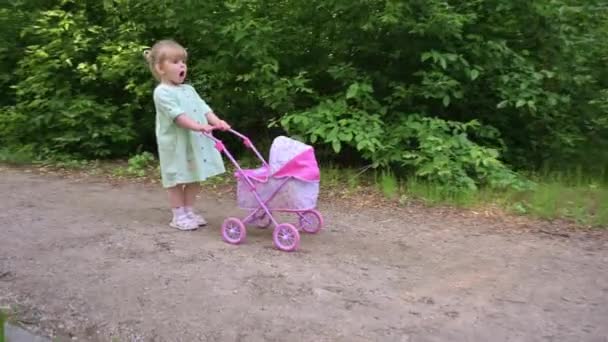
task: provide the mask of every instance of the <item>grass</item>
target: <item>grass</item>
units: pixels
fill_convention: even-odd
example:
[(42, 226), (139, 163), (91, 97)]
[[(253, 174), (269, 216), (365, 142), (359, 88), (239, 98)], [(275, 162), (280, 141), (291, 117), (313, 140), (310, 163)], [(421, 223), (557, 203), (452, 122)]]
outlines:
[(394, 199), (399, 191), (399, 183), (397, 179), (393, 173), (389, 170), (385, 170), (380, 173), (379, 179), (377, 177), (376, 183), (378, 184), (379, 188), (383, 194), (385, 196), (390, 199)]
[(338, 189), (348, 194), (352, 194), (357, 190), (370, 184), (369, 180), (362, 175), (362, 171), (360, 170), (345, 168), (338, 168), (331, 164), (321, 167), (321, 186), (326, 190)]
[(36, 159), (31, 149), (32, 148), (26, 147), (28, 146), (17, 149), (12, 149), (4, 147), (5, 148), (0, 148), (0, 162), (1, 162), (13, 165), (22, 165), (31, 164)]
[[(583, 225), (608, 227), (608, 182), (606, 178), (607, 171), (592, 177), (587, 175), (579, 168), (566, 172), (544, 171), (526, 175), (537, 184), (534, 189), (526, 191), (500, 190), (484, 188), (474, 192), (450, 192), (437, 185), (415, 177), (401, 178), (390, 171), (373, 171), (368, 167), (360, 169), (340, 168), (331, 164), (321, 166), (321, 183), (323, 191), (340, 192), (347, 196), (356, 196), (357, 191), (375, 192), (390, 200), (394, 200), (404, 205), (413, 200), (420, 201), (429, 206), (440, 205), (447, 205), (464, 208), (477, 208), (490, 205), (499, 207), (514, 214), (527, 215), (549, 220), (559, 218), (571, 220)], [(61, 158), (49, 161), (36, 160), (30, 149), (26, 147), (19, 150), (10, 150), (0, 147), (0, 162), (15, 165), (38, 164), (73, 170), (99, 170), (102, 165), (95, 161), (85, 161)], [(143, 153), (131, 157), (124, 166), (114, 166), (110, 172), (113, 177), (158, 179), (160, 175), (157, 162), (151, 154)], [(206, 183), (212, 186), (229, 184), (233, 183), (232, 168), (227, 162), (227, 173), (219, 177), (213, 177)], [(247, 158), (239, 161), (244, 168), (258, 167), (259, 162), (254, 158)]]
[(0, 308), (0, 342), (4, 342), (5, 336), (4, 328), (6, 319), (4, 311)]
[(67, 156), (56, 156), (52, 158), (42, 158), (33, 153), (29, 146), (25, 146), (17, 149), (11, 148), (0, 148), (0, 163), (3, 163), (11, 165), (51, 165), (58, 168), (73, 169), (84, 169), (97, 167), (99, 163), (98, 161), (84, 160), (80, 160)]
[(477, 208), (490, 205), (497, 206), (508, 212), (521, 215), (528, 215), (543, 219), (568, 219), (587, 226), (608, 227), (608, 186), (602, 175), (593, 177), (587, 176), (579, 169), (572, 172), (544, 172), (527, 176), (537, 183), (535, 189), (526, 191), (500, 190), (484, 188), (474, 192), (446, 192), (441, 186), (413, 177), (400, 179), (390, 171), (377, 171), (369, 175), (358, 174), (355, 170), (339, 169), (329, 164), (322, 168), (322, 182), (325, 187), (351, 190), (368, 186), (370, 182), (375, 189), (389, 199), (396, 199), (402, 204), (406, 204), (411, 200), (420, 201), (430, 206), (439, 205), (447, 205), (464, 208)]
[(573, 220), (581, 224), (597, 226), (608, 226), (608, 185), (602, 181), (574, 174), (554, 174), (552, 175), (537, 175), (533, 176), (538, 185), (535, 190), (522, 193), (514, 193), (510, 196), (516, 203), (520, 203), (522, 214), (529, 214), (543, 219), (564, 218)]
[[(2, 331), (1, 329), (3, 328), (5, 323), (18, 326), (23, 323), (27, 323), (31, 321), (31, 319), (27, 319), (24, 315), (25, 309), (17, 305), (10, 306), (0, 307), (0, 332)], [(2, 338), (4, 335), (0, 333), (0, 342), (2, 342), (1, 336)]]
[(153, 172), (158, 171), (158, 166), (153, 155), (149, 152), (145, 152), (140, 154), (135, 155), (128, 159), (126, 166), (120, 167), (115, 168), (113, 172), (114, 176), (121, 177), (140, 177), (138, 178), (149, 176)]

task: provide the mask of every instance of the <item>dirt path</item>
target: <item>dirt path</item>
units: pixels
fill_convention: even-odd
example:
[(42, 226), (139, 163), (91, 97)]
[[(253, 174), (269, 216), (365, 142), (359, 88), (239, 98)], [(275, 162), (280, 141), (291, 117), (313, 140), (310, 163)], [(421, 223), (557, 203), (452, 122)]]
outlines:
[(202, 199), (197, 206), (205, 211), (212, 227), (193, 232), (177, 232), (163, 224), (168, 219), (163, 192), (157, 188), (141, 185), (112, 186), (102, 181), (60, 179), (6, 168), (0, 170), (0, 305), (19, 305), (21, 320), (60, 336), (75, 336), (81, 341), (164, 341), (578, 341), (608, 341), (608, 234), (571, 233), (569, 238), (535, 233), (517, 233), (492, 226), (484, 220), (462, 219), (429, 211), (355, 210), (328, 203), (320, 203), (328, 226), (320, 235), (303, 237), (299, 253), (283, 253), (272, 249), (271, 231), (250, 229), (247, 244), (237, 247), (225, 244), (219, 237), (219, 224), (228, 215), (238, 214), (232, 194), (219, 199)]

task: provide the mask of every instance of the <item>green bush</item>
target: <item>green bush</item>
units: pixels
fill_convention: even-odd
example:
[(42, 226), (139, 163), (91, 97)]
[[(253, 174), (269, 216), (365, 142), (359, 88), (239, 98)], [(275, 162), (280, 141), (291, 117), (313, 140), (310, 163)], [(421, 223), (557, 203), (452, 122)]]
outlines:
[(447, 188), (474, 190), (480, 186), (523, 188), (527, 186), (511, 169), (537, 169), (546, 164), (560, 168), (574, 164), (604, 170), (608, 161), (608, 70), (604, 54), (608, 49), (608, 8), (600, 0), (476, 1), (435, 0), (390, 2), (354, 0), (209, 1), (173, 0), (161, 2), (46, 0), (21, 0), (0, 11), (0, 89), (3, 93), (0, 116), (0, 143), (4, 146), (31, 146), (35, 155), (71, 154), (78, 158), (102, 158), (125, 157), (141, 149), (154, 150), (154, 113), (151, 96), (154, 84), (140, 53), (157, 39), (174, 38), (189, 48), (191, 82), (219, 114), (256, 140), (266, 141), (284, 131), (301, 136), (317, 146), (322, 158), (375, 166), (441, 183)]

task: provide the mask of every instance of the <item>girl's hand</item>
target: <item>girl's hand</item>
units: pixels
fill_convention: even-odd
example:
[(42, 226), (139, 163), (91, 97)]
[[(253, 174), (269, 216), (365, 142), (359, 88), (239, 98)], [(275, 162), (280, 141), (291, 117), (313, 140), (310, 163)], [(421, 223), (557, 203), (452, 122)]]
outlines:
[(211, 133), (215, 127), (214, 127), (210, 125), (206, 124), (204, 125), (200, 125), (200, 126), (197, 130), (204, 133)]
[(231, 129), (231, 126), (223, 120), (221, 120), (214, 126), (217, 128), (221, 130), (226, 131)]

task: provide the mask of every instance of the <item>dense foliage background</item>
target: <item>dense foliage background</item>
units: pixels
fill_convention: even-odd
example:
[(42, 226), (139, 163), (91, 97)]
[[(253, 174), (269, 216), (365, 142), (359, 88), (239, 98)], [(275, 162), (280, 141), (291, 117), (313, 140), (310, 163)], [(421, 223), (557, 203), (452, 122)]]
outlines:
[(482, 185), (519, 187), (524, 185), (514, 170), (582, 167), (591, 172), (606, 170), (608, 161), (608, 6), (605, 0), (310, 0), (242, 1), (19, 0), (0, 9), (0, 145), (28, 149), (40, 155), (66, 154), (83, 158), (114, 158), (154, 149), (154, 114), (151, 93), (155, 84), (143, 61), (142, 51), (159, 39), (174, 38), (188, 48), (190, 59), (190, 81), (217, 112), (256, 141), (268, 141), (283, 130), (317, 145), (320, 159), (345, 164), (389, 168), (402, 175), (412, 174), (453, 188), (474, 189)]

